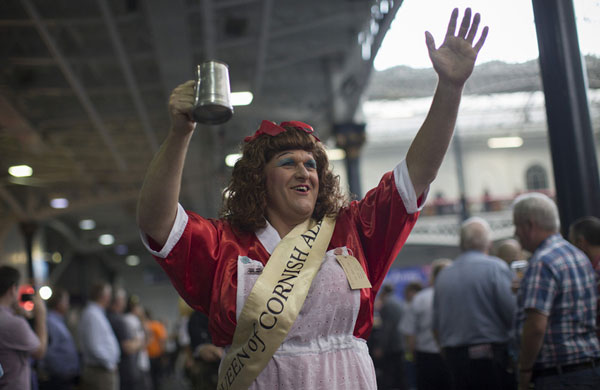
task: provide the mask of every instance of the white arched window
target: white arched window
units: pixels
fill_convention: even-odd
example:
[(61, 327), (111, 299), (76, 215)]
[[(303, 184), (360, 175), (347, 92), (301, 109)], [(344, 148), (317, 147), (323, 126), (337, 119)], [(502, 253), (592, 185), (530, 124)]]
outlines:
[(526, 182), (527, 190), (543, 190), (548, 189), (548, 181), (547, 174), (545, 168), (540, 165), (536, 164), (529, 167), (526, 172)]

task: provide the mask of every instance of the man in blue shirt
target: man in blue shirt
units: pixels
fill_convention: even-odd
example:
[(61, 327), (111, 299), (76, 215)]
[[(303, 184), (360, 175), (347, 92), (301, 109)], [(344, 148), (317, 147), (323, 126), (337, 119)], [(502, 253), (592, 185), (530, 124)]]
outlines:
[(480, 218), (470, 218), (464, 222), (461, 228), (460, 244), (462, 252), (451, 265), (442, 270), (436, 278), (434, 289), (433, 329), (436, 334), (452, 378), (455, 390), (497, 390), (514, 389), (516, 385), (508, 354), (508, 342), (511, 336), (516, 306), (515, 297), (511, 290), (513, 275), (507, 264), (501, 259), (487, 255), (491, 245), (491, 230), (487, 222)]
[(557, 206), (551, 199), (540, 193), (524, 194), (515, 200), (513, 215), (516, 235), (524, 249), (533, 253), (518, 292), (518, 304), (517, 327), (522, 332), (519, 362), (519, 389), (527, 389), (533, 380), (536, 390), (561, 388), (600, 389), (600, 346), (595, 333), (596, 309), (596, 292), (594, 271), (586, 255), (559, 235), (559, 220)]
[(69, 294), (66, 290), (59, 288), (55, 288), (52, 296), (48, 299), (47, 304), (49, 309), (47, 317), (48, 341), (48, 345), (46, 354), (40, 365), (40, 390), (68, 390), (73, 389), (79, 374), (79, 359), (78, 354), (74, 340), (65, 322), (64, 316), (69, 312)]

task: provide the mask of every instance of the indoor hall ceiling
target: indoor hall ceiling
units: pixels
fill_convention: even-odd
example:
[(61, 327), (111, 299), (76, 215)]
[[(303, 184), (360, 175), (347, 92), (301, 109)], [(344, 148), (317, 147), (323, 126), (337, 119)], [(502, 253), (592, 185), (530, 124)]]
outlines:
[[(80, 247), (97, 247), (97, 233), (114, 233), (119, 244), (137, 241), (134, 222), (135, 202), (146, 168), (170, 125), (166, 105), (171, 89), (194, 76), (195, 65), (212, 58), (228, 63), (232, 91), (251, 91), (255, 98), (250, 106), (236, 107), (233, 119), (221, 126), (197, 126), (184, 176), (181, 201), (187, 208), (215, 217), (223, 188), (229, 173), (223, 157), (236, 151), (241, 139), (254, 131), (262, 119), (306, 121), (316, 127), (322, 139), (328, 139), (333, 123), (352, 122), (372, 67), (372, 61), (402, 0), (376, 0), (193, 0), (1, 0), (0, 5), (0, 244), (4, 233), (17, 222), (30, 221), (54, 228)], [(7, 173), (8, 166), (26, 164), (33, 168), (33, 177), (15, 178)], [(85, 217), (97, 220), (96, 234), (81, 233), (76, 223)], [(68, 198), (69, 208), (51, 209), (49, 200), (56, 197)]]

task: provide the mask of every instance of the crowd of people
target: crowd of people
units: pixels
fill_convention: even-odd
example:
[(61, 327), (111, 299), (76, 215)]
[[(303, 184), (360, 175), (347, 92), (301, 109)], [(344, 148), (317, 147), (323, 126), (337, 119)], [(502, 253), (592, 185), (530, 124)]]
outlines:
[[(569, 242), (558, 234), (558, 211), (554, 202), (544, 194), (532, 193), (519, 197), (513, 206), (517, 240), (507, 239), (493, 245), (490, 228), (485, 220), (475, 217), (462, 222), (460, 238), (461, 255), (454, 259), (437, 259), (431, 263), (428, 286), (412, 281), (403, 290), (404, 301), (398, 299), (391, 284), (383, 285), (375, 303), (375, 324), (369, 343), (379, 389), (457, 390), (468, 389), (527, 389), (532, 382), (536, 389), (569, 388), (594, 389), (599, 387), (600, 369), (599, 321), (600, 289), (600, 218), (586, 217), (576, 220), (569, 228)], [(214, 389), (217, 385), (219, 365), (225, 353), (225, 349), (212, 343), (208, 316), (184, 304), (177, 329), (169, 336), (161, 321), (152, 321), (136, 296), (128, 296), (124, 289), (101, 282), (91, 287), (88, 303), (79, 314), (76, 326), (72, 321), (69, 292), (57, 287), (46, 304), (35, 294), (33, 310), (27, 313), (18, 305), (20, 273), (12, 267), (1, 266), (0, 276), (0, 389), (122, 389), (159, 390), (167, 372), (183, 377), (183, 385), (194, 390)], [(528, 268), (517, 271), (510, 266), (528, 257)], [(168, 340), (178, 345), (175, 353), (167, 353)]]
[(1, 266), (0, 271), (0, 363), (2, 370), (0, 377), (0, 389), (49, 390), (160, 390), (171, 362), (175, 357), (168, 349), (169, 336), (163, 322), (151, 318), (149, 311), (142, 306), (137, 296), (127, 294), (123, 288), (103, 282), (96, 283), (91, 287), (87, 304), (82, 308), (71, 308), (69, 291), (59, 287), (55, 288), (50, 298), (45, 303), (37, 292), (32, 298), (33, 306), (27, 310), (20, 305), (23, 298), (18, 289), (22, 280), (19, 270), (9, 266)]
[[(385, 285), (379, 295), (381, 325), (374, 333), (372, 354), (378, 373), (379, 389), (467, 389), (593, 389), (600, 388), (600, 349), (598, 335), (600, 328), (600, 218), (590, 216), (578, 219), (571, 224), (567, 240), (560, 235), (558, 208), (552, 199), (543, 194), (534, 192), (518, 196), (512, 204), (516, 239), (505, 239), (493, 245), (490, 226), (484, 219), (476, 217), (464, 221), (461, 226), (460, 243), (461, 254), (453, 260), (439, 259), (431, 263), (430, 284), (411, 299), (408, 295), (404, 304), (389, 305), (391, 286)], [(377, 344), (385, 345), (391, 342), (397, 344), (386, 348), (406, 352), (404, 358), (378, 365)], [(412, 381), (407, 361), (413, 360), (416, 380)], [(396, 331), (394, 337), (384, 336), (392, 324)], [(384, 314), (391, 307), (396, 307), (393, 319)]]

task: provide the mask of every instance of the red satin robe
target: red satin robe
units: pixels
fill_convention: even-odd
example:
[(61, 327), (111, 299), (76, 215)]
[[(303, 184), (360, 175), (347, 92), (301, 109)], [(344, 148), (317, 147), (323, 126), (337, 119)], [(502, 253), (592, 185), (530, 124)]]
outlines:
[[(172, 249), (163, 252), (168, 252), (165, 258), (154, 256), (170, 278), (177, 291), (190, 306), (209, 315), (209, 325), (214, 345), (225, 346), (231, 344), (236, 325), (237, 262), (239, 256), (246, 256), (265, 264), (271, 256), (254, 233), (236, 236), (228, 222), (218, 219), (207, 219), (187, 210), (187, 223), (174, 226), (171, 236), (178, 237)], [(385, 174), (377, 187), (368, 192), (362, 200), (351, 202), (349, 206), (340, 210), (332, 237), (327, 250), (346, 246), (363, 267), (372, 285), (371, 289), (361, 289), (359, 312), (353, 334), (357, 337), (367, 339), (372, 328), (374, 300), (384, 278), (416, 222), (424, 196), (417, 201), (408, 174), (404, 160), (394, 171)], [(413, 203), (409, 208), (413, 213), (408, 213), (402, 198)], [(150, 243), (149, 249), (160, 250)]]

